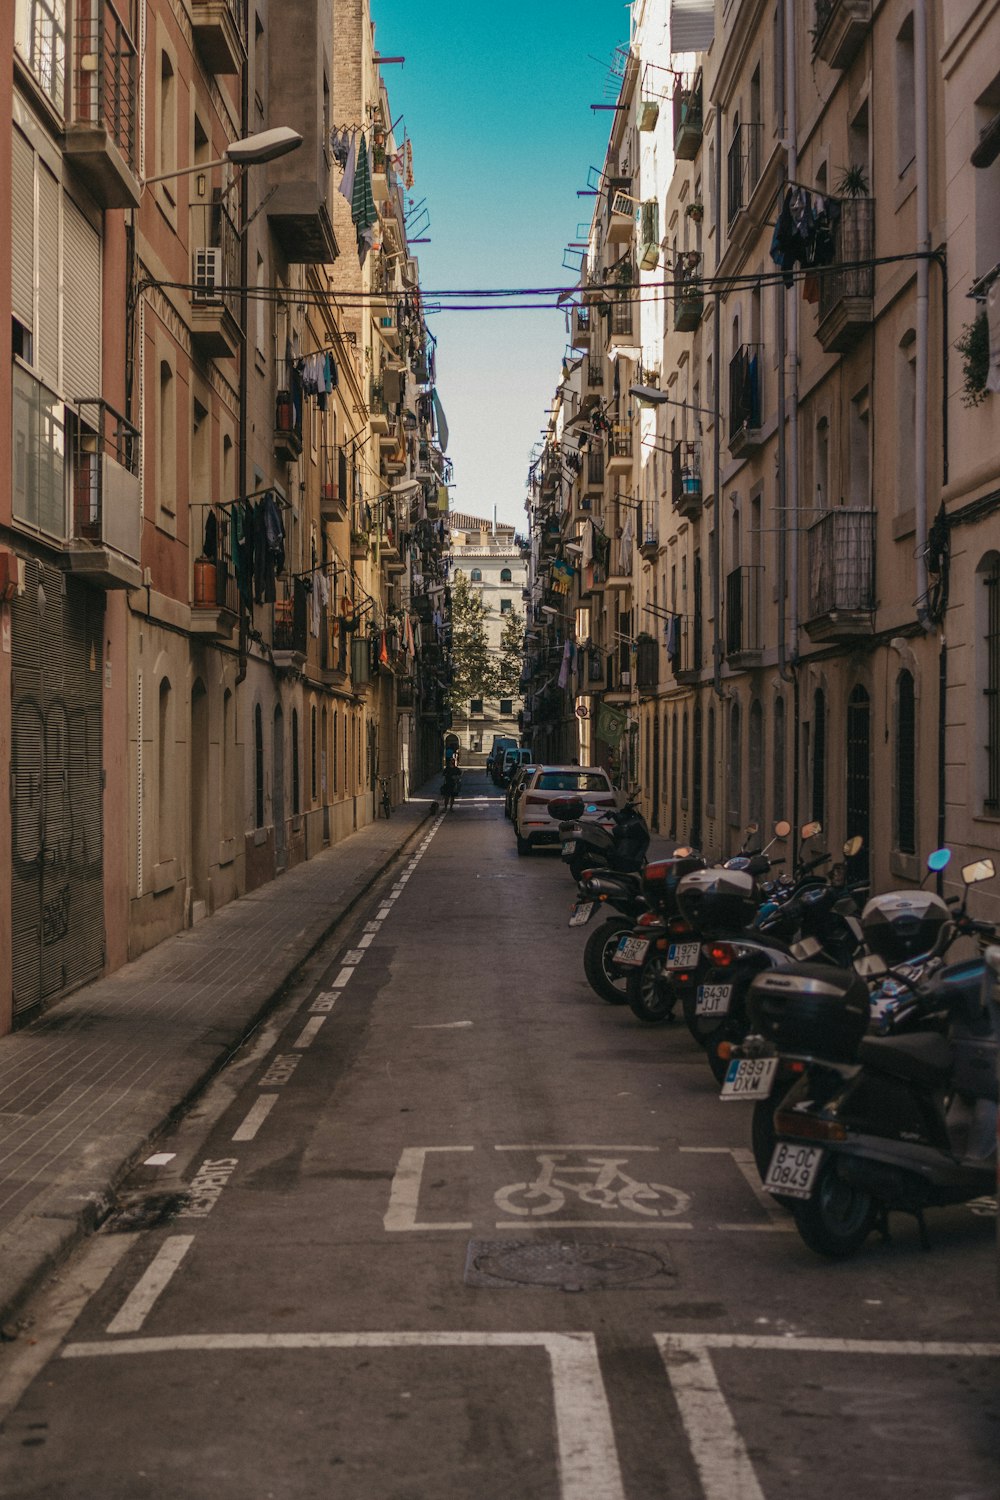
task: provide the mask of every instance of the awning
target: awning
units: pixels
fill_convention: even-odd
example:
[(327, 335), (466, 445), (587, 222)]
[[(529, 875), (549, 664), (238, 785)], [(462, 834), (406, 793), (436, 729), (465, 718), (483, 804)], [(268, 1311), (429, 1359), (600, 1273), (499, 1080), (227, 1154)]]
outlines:
[(432, 399), (439, 442), (443, 453), (447, 449), (449, 433), (444, 411), (435, 387), (432, 391)]
[(714, 35), (714, 0), (671, 0), (670, 27), (670, 49), (672, 54), (705, 51), (711, 46)]

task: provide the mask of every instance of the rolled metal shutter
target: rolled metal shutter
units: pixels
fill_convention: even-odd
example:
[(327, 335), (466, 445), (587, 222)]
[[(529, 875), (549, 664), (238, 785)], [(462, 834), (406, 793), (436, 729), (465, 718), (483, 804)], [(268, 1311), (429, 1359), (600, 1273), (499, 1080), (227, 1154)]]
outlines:
[(63, 382), (65, 391), (71, 401), (98, 396), (101, 392), (101, 239), (73, 200), (63, 195)]
[(60, 308), (59, 283), (61, 262), (60, 251), (60, 214), (61, 188), (52, 173), (39, 160), (37, 168), (38, 204), (37, 235), (38, 274), (38, 312), (35, 333), (35, 365), (52, 386), (58, 389), (60, 378), (59, 360), (60, 342), (59, 316)]
[(34, 152), (27, 140), (15, 128), (12, 138), (12, 310), (15, 317), (28, 329), (34, 331), (34, 254), (35, 232), (34, 179)]

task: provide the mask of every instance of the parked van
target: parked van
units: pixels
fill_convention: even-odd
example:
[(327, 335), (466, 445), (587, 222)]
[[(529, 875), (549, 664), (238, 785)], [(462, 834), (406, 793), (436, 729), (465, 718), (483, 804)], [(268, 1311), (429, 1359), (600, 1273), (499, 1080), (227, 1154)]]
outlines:
[(518, 747), (518, 742), (516, 738), (509, 736), (494, 735), (492, 745), (487, 758), (486, 766), (487, 774), (499, 785), (499, 776), (502, 759), (505, 750)]

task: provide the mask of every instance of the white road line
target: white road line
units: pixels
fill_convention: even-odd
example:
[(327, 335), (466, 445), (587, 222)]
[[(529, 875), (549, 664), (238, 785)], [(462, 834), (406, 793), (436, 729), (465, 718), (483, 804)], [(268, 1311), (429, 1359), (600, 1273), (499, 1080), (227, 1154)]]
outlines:
[[(499, 1230), (516, 1229), (560, 1228), (579, 1229), (585, 1228), (639, 1230), (650, 1229), (659, 1231), (670, 1230), (693, 1230), (697, 1227), (692, 1223), (673, 1220), (626, 1219), (620, 1220), (608, 1219), (591, 1221), (572, 1219), (562, 1220), (539, 1217), (532, 1219), (521, 1218), (497, 1221), (494, 1227)], [(436, 1227), (447, 1228), (452, 1226), (417, 1226), (410, 1227)]]
[(611, 1418), (593, 1333), (419, 1332), (177, 1335), (173, 1337), (132, 1339), (126, 1342), (69, 1344), (61, 1351), (64, 1359), (184, 1353), (304, 1350), (539, 1348), (548, 1354), (551, 1369), (562, 1500), (624, 1500), (624, 1491)]
[(374, 934), (378, 931), (381, 925), (381, 920), (373, 920), (365, 923), (365, 931)]
[(317, 1015), (307, 1021), (298, 1038), (293, 1044), (293, 1048), (300, 1049), (310, 1046), (325, 1022), (325, 1016)]
[(661, 1148), (656, 1146), (616, 1145), (573, 1145), (565, 1144), (529, 1145), (495, 1145), (494, 1150), (499, 1151), (574, 1151), (578, 1152), (589, 1151), (634, 1152), (658, 1152)]
[(167, 1239), (116, 1315), (107, 1326), (106, 1332), (111, 1335), (138, 1332), (153, 1306), (166, 1287), (194, 1240), (194, 1235), (172, 1237)]
[(472, 1152), (475, 1148), (471, 1146), (450, 1146), (446, 1147), (404, 1147), (392, 1182), (388, 1207), (383, 1220), (387, 1232), (432, 1230), (472, 1230), (472, 1223), (444, 1222), (434, 1223), (418, 1222), (416, 1217), (419, 1200), (422, 1176), (426, 1157), (432, 1152)]
[(358, 945), (360, 949), (367, 949), (373, 941), (375, 936), (375, 932), (366, 932), (358, 939)]
[(277, 1094), (260, 1094), (243, 1121), (231, 1137), (234, 1142), (253, 1140), (279, 1097)]
[(719, 1384), (711, 1359), (712, 1349), (790, 1353), (835, 1354), (946, 1358), (977, 1358), (1000, 1359), (1000, 1344), (841, 1339), (801, 1336), (698, 1334), (655, 1334), (701, 1480), (705, 1500), (765, 1500), (746, 1449)]
[(331, 993), (322, 993), (316, 997), (309, 1007), (310, 1012), (317, 1013), (327, 1013), (333, 1010), (336, 1003), (337, 996)]
[(391, 905), (385, 905), (377, 913), (379, 921), (384, 921), (390, 915), (391, 909)]
[(339, 989), (344, 987), (348, 983), (354, 972), (354, 966), (348, 966), (341, 969), (337, 976), (332, 982), (333, 987)]
[(463, 1029), (472, 1027), (474, 1023), (470, 1020), (461, 1020), (456, 1022), (446, 1023), (412, 1023), (412, 1029), (425, 1029), (446, 1030)]

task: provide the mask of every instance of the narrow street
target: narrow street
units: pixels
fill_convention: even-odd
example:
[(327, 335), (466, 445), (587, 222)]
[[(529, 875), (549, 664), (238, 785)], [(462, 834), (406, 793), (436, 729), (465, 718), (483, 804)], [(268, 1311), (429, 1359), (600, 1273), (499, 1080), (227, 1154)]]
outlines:
[(277, 1500), (328, 1495), (359, 1500), (660, 1500), (820, 1500), (841, 1495), (992, 1500), (996, 1496), (1000, 1335), (994, 1291), (995, 1220), (964, 1208), (931, 1215), (932, 1251), (921, 1251), (914, 1223), (895, 1216), (891, 1244), (873, 1238), (852, 1263), (827, 1265), (804, 1249), (788, 1218), (756, 1188), (745, 1106), (720, 1104), (705, 1059), (681, 1023), (653, 1031), (595, 997), (582, 977), (583, 934), (566, 926), (574, 888), (554, 853), (518, 859), (499, 795), (480, 772), (468, 772), (457, 810), (434, 818), (347, 928), (337, 932), (275, 1015), (126, 1185), (127, 1212), (107, 1222), (28, 1308), (29, 1334), (0, 1355), (0, 1492), (9, 1500), (58, 1500), (99, 1494), (109, 1500)]

